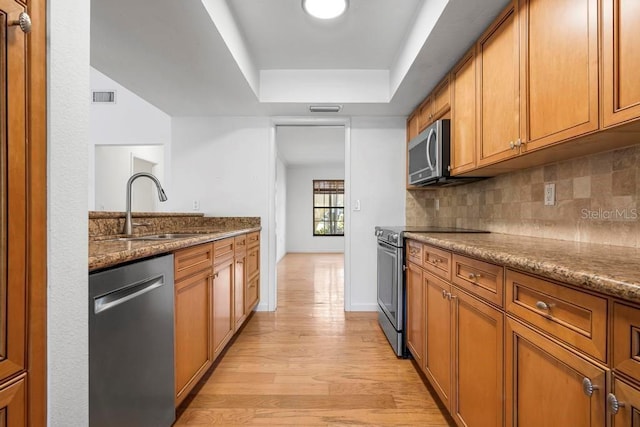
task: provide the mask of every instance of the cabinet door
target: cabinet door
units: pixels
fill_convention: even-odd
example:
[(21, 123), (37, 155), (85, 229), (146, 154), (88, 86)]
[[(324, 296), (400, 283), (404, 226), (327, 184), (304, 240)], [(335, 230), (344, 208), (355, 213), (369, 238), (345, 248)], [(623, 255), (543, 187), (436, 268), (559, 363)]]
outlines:
[(450, 110), (451, 95), (450, 94), (450, 85), (449, 76), (447, 75), (438, 85), (434, 90), (432, 96), (432, 101), (433, 119), (436, 120), (440, 118), (445, 113)]
[(638, 79), (638, 70), (640, 70), (640, 51), (638, 47), (638, 28), (640, 28), (640, 3), (636, 0), (604, 0), (602, 4), (602, 30), (603, 34), (602, 55), (603, 84), (602, 88), (603, 108), (603, 126), (610, 126), (640, 117), (640, 79)]
[(453, 70), (451, 74), (452, 85), (451, 130), (451, 174), (454, 175), (474, 169), (476, 165), (476, 156), (475, 152), (476, 142), (476, 82), (475, 59), (475, 51), (473, 48)]
[(452, 397), (451, 413), (459, 425), (472, 426), (490, 426), (501, 427), (503, 423), (503, 374), (504, 370), (503, 357), (504, 316), (500, 311), (454, 287), (453, 296), (453, 368), (454, 390)]
[(246, 270), (247, 280), (252, 278), (259, 273), (260, 263), (260, 249), (259, 245), (251, 247), (247, 250), (246, 266)]
[(16, 427), (27, 425), (26, 405), (26, 379), (22, 378), (16, 382), (0, 388), (0, 426)]
[(500, 161), (518, 154), (517, 142), (520, 138), (520, 95), (519, 42), (519, 30), (517, 18), (517, 0), (514, 0), (509, 7), (500, 15), (496, 21), (480, 39), (477, 46), (478, 93), (479, 109), (479, 136), (478, 165), (482, 166)]
[(556, 0), (550, 1), (528, 0), (520, 10), (521, 22), (521, 51), (524, 56), (521, 62), (524, 69), (521, 74), (527, 80), (524, 98), (528, 129), (525, 150), (535, 149), (598, 129), (598, 0)]
[(175, 356), (176, 404), (178, 404), (185, 398), (189, 391), (208, 369), (212, 362), (211, 324), (212, 308), (212, 285), (211, 270), (208, 269), (175, 283)]
[(0, 0), (0, 112), (0, 197), (0, 302), (0, 381), (16, 374), (25, 369), (26, 318), (26, 260), (26, 193), (26, 115), (26, 36), (17, 25), (8, 26), (10, 22), (17, 20), (21, 12), (25, 11), (25, 7), (14, 0)]
[(640, 382), (640, 308), (627, 305), (616, 301), (613, 304), (613, 311), (611, 331), (612, 339), (612, 366), (615, 371), (624, 373)]
[(246, 255), (243, 253), (235, 257), (234, 278), (234, 299), (233, 297), (234, 304), (234, 308), (233, 312), (234, 316), (234, 330), (238, 330), (246, 318), (245, 303), (245, 261)]
[(408, 263), (406, 282), (406, 306), (407, 310), (406, 317), (406, 333), (407, 346), (418, 366), (423, 366), (424, 344), (425, 333), (424, 328), (424, 295), (423, 288), (422, 271), (419, 267), (412, 263)]
[(409, 141), (413, 138), (419, 134), (418, 130), (419, 112), (416, 112), (411, 115), (407, 121), (407, 141)]
[(640, 388), (634, 387), (615, 377), (613, 384), (612, 394), (619, 406), (616, 414), (615, 407), (613, 411), (610, 396), (608, 401), (609, 411), (612, 415), (611, 427), (640, 427)]
[(213, 284), (213, 345), (214, 359), (218, 356), (230, 339), (234, 331), (233, 306), (233, 277), (234, 265), (233, 258), (232, 258), (214, 267)]
[[(506, 426), (531, 427), (550, 427), (561, 426), (584, 427), (600, 427), (605, 425), (605, 409), (606, 371), (584, 359), (575, 353), (566, 349), (515, 320), (507, 317), (506, 350)], [(587, 396), (583, 390), (583, 382), (586, 378), (595, 387), (591, 396)]]
[(255, 308), (259, 301), (259, 293), (260, 277), (261, 276), (257, 275), (250, 279), (245, 280), (246, 284), (245, 293), (245, 312), (248, 314)]
[(423, 102), (419, 108), (418, 132), (422, 132), (428, 125), (432, 123), (433, 119), (433, 101), (431, 96), (428, 96), (424, 102)]
[(425, 325), (426, 341), (424, 364), (425, 374), (447, 408), (450, 408), (451, 387), (451, 303), (447, 296), (450, 291), (450, 285), (425, 271), (423, 275), (425, 298), (425, 305), (426, 321)]

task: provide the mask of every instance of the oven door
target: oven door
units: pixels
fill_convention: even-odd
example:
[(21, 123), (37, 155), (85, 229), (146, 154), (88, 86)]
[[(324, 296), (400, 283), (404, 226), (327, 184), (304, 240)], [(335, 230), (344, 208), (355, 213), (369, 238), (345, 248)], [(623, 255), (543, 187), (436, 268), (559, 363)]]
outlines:
[(384, 242), (378, 241), (377, 250), (377, 285), (378, 305), (397, 332), (402, 331), (403, 327), (403, 307), (404, 303), (403, 294), (402, 266), (403, 260), (403, 249), (395, 247)]

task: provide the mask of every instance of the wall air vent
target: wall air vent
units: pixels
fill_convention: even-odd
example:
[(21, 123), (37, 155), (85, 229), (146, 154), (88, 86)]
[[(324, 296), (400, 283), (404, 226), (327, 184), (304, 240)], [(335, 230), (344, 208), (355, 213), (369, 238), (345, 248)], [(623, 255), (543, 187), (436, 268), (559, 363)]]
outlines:
[(310, 112), (319, 113), (336, 113), (341, 111), (342, 107), (342, 105), (311, 105), (309, 106), (309, 110)]
[(92, 91), (92, 103), (97, 104), (116, 104), (116, 92), (113, 90), (109, 91)]

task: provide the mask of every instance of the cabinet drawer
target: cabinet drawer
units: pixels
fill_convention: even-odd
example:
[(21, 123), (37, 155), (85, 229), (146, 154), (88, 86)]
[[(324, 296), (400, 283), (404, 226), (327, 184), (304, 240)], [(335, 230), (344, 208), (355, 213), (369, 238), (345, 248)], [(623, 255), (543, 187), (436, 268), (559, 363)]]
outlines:
[(590, 355), (606, 363), (607, 300), (603, 298), (542, 279), (510, 270), (506, 272), (506, 311), (517, 316), (545, 332)]
[(252, 247), (258, 245), (260, 241), (260, 232), (256, 231), (257, 232), (248, 233), (247, 236), (247, 245), (248, 247)]
[(235, 238), (228, 238), (220, 240), (214, 242), (214, 265), (227, 261), (234, 257)]
[(613, 361), (612, 365), (614, 369), (630, 376), (640, 383), (640, 309), (617, 302), (614, 302), (613, 307), (612, 339), (613, 355)]
[(206, 270), (211, 270), (213, 257), (213, 245), (209, 243), (210, 244), (204, 244), (180, 250), (174, 253), (174, 280), (176, 281), (201, 271)]
[(411, 240), (407, 240), (406, 254), (408, 261), (413, 262), (419, 265), (423, 264), (422, 263), (422, 249), (423, 245), (416, 241)]
[(455, 254), (453, 256), (453, 268), (452, 279), (453, 283), (475, 295), (492, 303), (500, 307), (504, 306), (503, 305), (504, 272), (503, 267), (463, 256)]
[(235, 248), (234, 246), (235, 253), (236, 255), (243, 254), (246, 252), (246, 245), (247, 241), (246, 237), (248, 236), (244, 235), (237, 236), (235, 237), (234, 242)]
[(422, 264), (424, 268), (437, 275), (447, 280), (451, 280), (451, 264), (452, 256), (450, 252), (427, 245), (423, 245), (423, 259)]

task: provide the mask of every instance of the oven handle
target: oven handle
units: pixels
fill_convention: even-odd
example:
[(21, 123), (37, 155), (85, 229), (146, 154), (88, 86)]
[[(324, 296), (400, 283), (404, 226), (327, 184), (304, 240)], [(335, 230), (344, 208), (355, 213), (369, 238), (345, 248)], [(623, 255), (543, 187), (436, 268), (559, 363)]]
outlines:
[(394, 246), (386, 242), (379, 240), (377, 242), (379, 246), (382, 246), (383, 248), (391, 250), (395, 252), (399, 249), (401, 249), (401, 248)]

